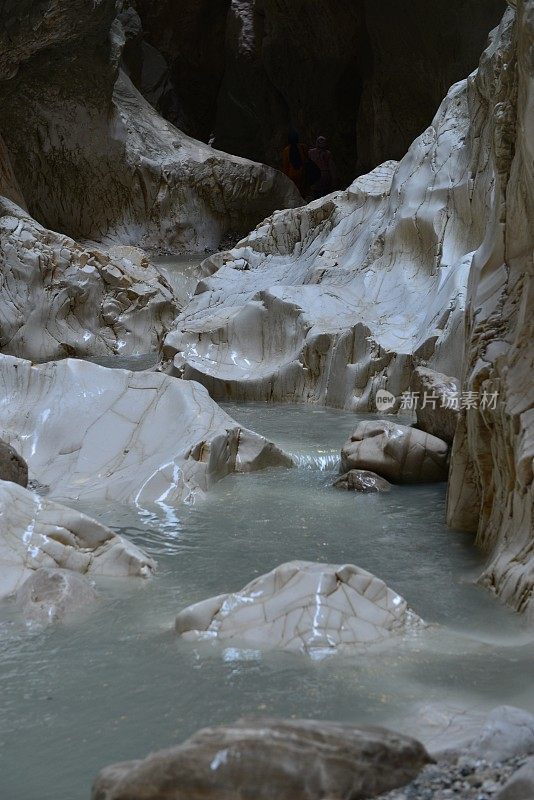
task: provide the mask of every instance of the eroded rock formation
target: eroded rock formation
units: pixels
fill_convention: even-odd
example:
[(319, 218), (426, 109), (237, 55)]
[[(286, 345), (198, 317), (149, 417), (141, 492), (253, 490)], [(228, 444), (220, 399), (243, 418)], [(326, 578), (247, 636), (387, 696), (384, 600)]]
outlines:
[(370, 573), (352, 565), (336, 566), (295, 561), (283, 565), (253, 581), (237, 593), (215, 597), (185, 609), (176, 617), (176, 631), (187, 640), (213, 639), (223, 643), (234, 642), (262, 648), (274, 648), (304, 653), (314, 658), (322, 658), (341, 650), (374, 645), (423, 624), (420, 618), (409, 609), (405, 600)]
[(360, 800), (407, 783), (430, 761), (425, 749), (416, 740), (378, 728), (358, 728), (346, 725), (308, 720), (282, 720), (257, 718), (240, 720), (231, 726), (201, 730), (182, 745), (150, 755), (144, 760), (113, 765), (102, 770), (93, 787), (92, 800), (157, 800), (162, 797), (172, 800), (239, 800), (245, 796), (259, 800), (322, 800), (345, 797)]
[(155, 563), (132, 543), (89, 517), (10, 482), (0, 481), (0, 598), (14, 593), (34, 571), (44, 567), (65, 569), (84, 574), (118, 577), (136, 576), (146, 578), (154, 571)]
[(292, 466), (291, 459), (262, 437), (240, 427), (211, 400), (204, 388), (191, 382), (180, 381), (158, 374), (109, 369), (83, 361), (69, 359), (33, 367), (29, 362), (3, 355), (0, 359), (0, 384), (1, 436), (18, 448), (29, 464), (30, 476), (49, 488), (50, 497), (64, 499), (106, 499), (141, 505), (157, 501), (171, 505), (184, 500), (191, 501), (217, 480), (232, 472), (245, 472), (269, 466)]
[(112, 255), (96, 247), (83, 246), (68, 237), (43, 228), (26, 212), (8, 200), (0, 198), (0, 348), (2, 352), (39, 362), (71, 356), (85, 357), (119, 354), (145, 353), (155, 349), (169, 327), (178, 307), (170, 287), (155, 268), (149, 264), (143, 252), (130, 248), (123, 257)]
[(478, 397), (477, 407), (464, 408), (461, 415), (453, 451), (449, 500), (449, 524), (477, 533), (477, 543), (490, 554), (491, 560), (482, 580), (507, 602), (534, 619), (534, 522), (533, 505), (534, 411), (533, 350), (534, 326), (534, 232), (532, 224), (534, 207), (534, 1), (518, 0), (516, 12), (509, 10), (491, 49), (484, 55), (475, 85), (493, 114), (486, 116), (481, 132), (482, 142), (489, 142), (488, 157), (494, 179), (491, 215), (485, 240), (475, 255), (470, 277), (463, 387)]
[(125, 34), (116, 16), (116, 0), (76, 0), (72, 3), (54, 0), (46, 14), (26, 0), (9, 9), (1, 33), (2, 54), (0, 62), (0, 128), (14, 174), (31, 215), (43, 225), (76, 238), (102, 242), (196, 250), (216, 246), (227, 230), (246, 231), (274, 209), (298, 204), (299, 197), (292, 183), (273, 169), (222, 154), (189, 138), (161, 118), (118, 69)]

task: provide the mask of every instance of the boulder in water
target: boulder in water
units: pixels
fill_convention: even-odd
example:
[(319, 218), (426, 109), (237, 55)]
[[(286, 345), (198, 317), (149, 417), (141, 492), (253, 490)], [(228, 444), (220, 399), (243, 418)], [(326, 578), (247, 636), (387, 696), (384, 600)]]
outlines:
[(46, 625), (63, 621), (75, 614), (81, 614), (88, 611), (98, 598), (98, 594), (91, 584), (88, 579), (78, 573), (62, 569), (41, 568), (32, 574), (18, 590), (16, 598), (17, 604), (27, 624)]
[(415, 777), (430, 759), (422, 745), (415, 740), (380, 728), (361, 727), (310, 720), (260, 719), (242, 719), (232, 725), (202, 730), (182, 745), (151, 754), (144, 760), (116, 764), (103, 769), (93, 785), (92, 800), (240, 800), (245, 797), (257, 800), (325, 800), (329, 798), (348, 798), (360, 800), (406, 784)]
[(418, 483), (446, 481), (448, 473), (448, 447), (445, 442), (420, 430), (404, 426), (394, 422), (380, 420), (360, 423), (341, 451), (341, 468), (344, 473), (354, 469), (370, 470), (395, 483)]
[(388, 492), (391, 488), (391, 484), (386, 480), (375, 473), (365, 470), (352, 470), (342, 475), (334, 482), (333, 486), (337, 489), (362, 493), (367, 493)]
[(271, 572), (256, 579), (239, 592), (215, 597), (187, 608), (176, 617), (176, 632), (188, 640), (214, 639), (222, 643), (235, 642), (262, 648), (274, 648), (303, 653), (314, 658), (322, 658), (341, 650), (375, 645), (416, 626), (422, 625), (422, 620), (410, 609), (403, 598), (370, 573), (352, 565), (337, 566), (300, 561), (294, 561), (280, 566)]

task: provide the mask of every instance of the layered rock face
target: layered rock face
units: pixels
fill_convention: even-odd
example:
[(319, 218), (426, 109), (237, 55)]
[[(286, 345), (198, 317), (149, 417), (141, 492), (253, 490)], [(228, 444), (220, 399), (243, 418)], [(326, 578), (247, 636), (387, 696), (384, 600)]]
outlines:
[(54, 0), (45, 16), (26, 1), (7, 11), (0, 69), (0, 128), (18, 184), (29, 211), (41, 224), (79, 239), (194, 250), (215, 246), (229, 229), (244, 232), (274, 209), (298, 204), (299, 197), (292, 183), (270, 168), (218, 153), (186, 136), (160, 118), (117, 67), (125, 36), (116, 16), (115, 0), (77, 0), (72, 4)]
[[(156, 53), (164, 57), (167, 90), (155, 99), (161, 112), (189, 133), (206, 141), (213, 132), (217, 148), (275, 165), (280, 163), (280, 152), (291, 126), (311, 145), (319, 133), (330, 137), (342, 181), (345, 186), (358, 174), (387, 159), (402, 157), (416, 136), (428, 125), (449, 86), (469, 73), (475, 67), (489, 31), (499, 22), (503, 7), (502, 0), (458, 0), (429, 4), (423, 0), (357, 0), (349, 3), (339, 0), (166, 0), (134, 0), (145, 31), (145, 41), (138, 44), (137, 70), (149, 72)], [(150, 83), (143, 81), (149, 93)]]
[(203, 729), (182, 745), (152, 754), (144, 760), (112, 765), (101, 771), (93, 786), (92, 800), (157, 800), (164, 797), (170, 800), (239, 800), (250, 797), (256, 800), (324, 800), (338, 798), (364, 799), (405, 784), (419, 773), (429, 758), (423, 746), (415, 740), (378, 728), (358, 728), (346, 725), (308, 720), (283, 720), (260, 718), (239, 720), (231, 726)]
[(274, 648), (303, 653), (313, 658), (323, 658), (340, 651), (372, 646), (422, 625), (422, 621), (407, 605), (406, 601), (372, 574), (353, 565), (337, 566), (296, 561), (283, 565), (253, 581), (237, 593), (215, 597), (185, 609), (176, 617), (176, 631), (187, 640), (205, 639), (264, 648)]
[(146, 578), (154, 572), (155, 563), (133, 544), (96, 521), (65, 506), (42, 497), (36, 493), (10, 482), (0, 481), (0, 574), (0, 598), (15, 592), (36, 570), (43, 568), (59, 568), (83, 574), (123, 577), (134, 576)]
[(520, 0), (517, 4), (517, 21), (512, 11), (507, 13), (501, 34), (483, 60), (475, 82), (482, 97), (494, 112), (482, 129), (482, 141), (490, 142), (489, 156), (494, 177), (492, 214), (485, 241), (475, 255), (470, 278), (463, 385), (466, 390), (488, 398), (483, 407), (463, 409), (453, 451), (448, 507), (450, 525), (477, 533), (477, 543), (491, 554), (491, 561), (482, 580), (507, 602), (534, 619), (534, 517), (533, 513), (534, 403), (533, 363), (534, 245), (534, 73), (534, 1)]
[(16, 447), (28, 461), (31, 477), (48, 488), (51, 497), (66, 499), (105, 499), (140, 505), (157, 501), (171, 505), (184, 500), (191, 502), (217, 480), (233, 472), (245, 472), (271, 466), (292, 466), (291, 459), (262, 437), (240, 427), (211, 400), (203, 387), (157, 374), (109, 369), (85, 362), (68, 359), (35, 367), (23, 360), (2, 356), (0, 360), (0, 382), (1, 436)]

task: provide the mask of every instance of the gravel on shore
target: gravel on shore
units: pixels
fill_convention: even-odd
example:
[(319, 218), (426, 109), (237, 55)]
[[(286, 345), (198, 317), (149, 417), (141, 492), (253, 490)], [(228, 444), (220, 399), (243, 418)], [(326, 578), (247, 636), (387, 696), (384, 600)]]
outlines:
[(441, 762), (426, 767), (414, 781), (406, 786), (378, 796), (375, 800), (493, 800), (508, 780), (527, 760), (528, 756), (520, 756), (497, 762), (489, 762), (482, 759), (465, 756), (461, 756), (456, 763)]

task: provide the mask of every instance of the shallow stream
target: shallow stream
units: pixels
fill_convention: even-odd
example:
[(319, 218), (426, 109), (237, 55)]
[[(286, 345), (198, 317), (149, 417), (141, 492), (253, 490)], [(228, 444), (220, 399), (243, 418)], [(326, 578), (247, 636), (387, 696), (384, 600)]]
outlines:
[[(192, 507), (141, 509), (90, 506), (83, 508), (140, 544), (159, 561), (158, 575), (149, 582), (111, 581), (101, 586), (105, 598), (96, 612), (80, 624), (28, 633), (8, 603), (1, 609), (0, 693), (0, 797), (4, 800), (88, 800), (92, 778), (105, 764), (137, 757), (181, 741), (203, 726), (233, 721), (241, 715), (257, 713), (383, 724), (414, 730), (416, 709), (428, 702), (448, 703), (467, 708), (490, 708), (504, 702), (534, 709), (534, 699), (528, 687), (534, 648), (518, 619), (473, 582), (483, 564), (469, 537), (449, 531), (444, 524), (445, 485), (396, 488), (389, 494), (361, 496), (331, 489), (339, 449), (360, 416), (322, 408), (255, 404), (225, 407), (237, 420), (273, 439), (296, 457), (299, 467), (230, 477), (219, 483), (204, 502)], [(404, 595), (421, 617), (436, 625), (380, 654), (334, 657), (318, 663), (295, 655), (185, 643), (171, 633), (176, 612), (191, 603), (225, 591), (238, 590), (256, 576), (295, 558), (340, 564), (350, 561), (375, 573)]]

